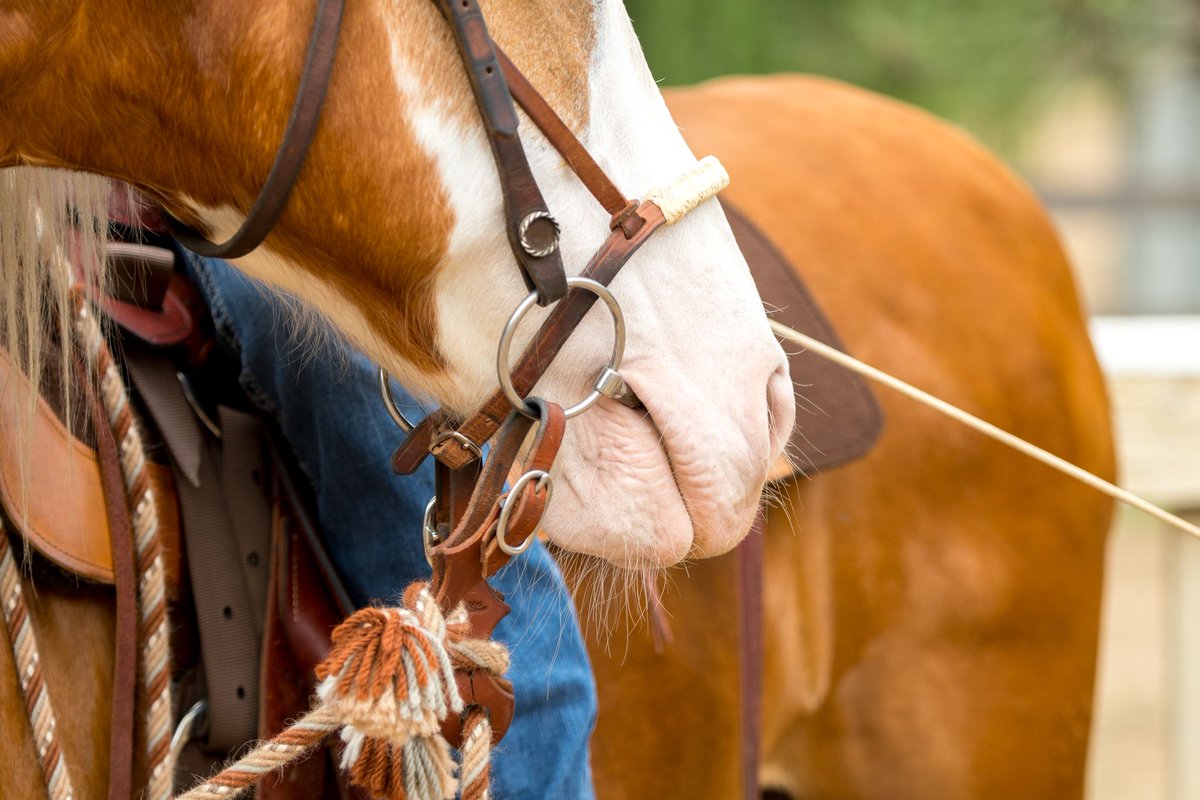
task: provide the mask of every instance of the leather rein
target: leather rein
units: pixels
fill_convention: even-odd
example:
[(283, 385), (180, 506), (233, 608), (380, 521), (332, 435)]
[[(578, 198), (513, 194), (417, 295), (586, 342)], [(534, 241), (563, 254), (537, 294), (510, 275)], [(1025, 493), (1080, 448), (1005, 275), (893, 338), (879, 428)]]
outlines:
[[(439, 409), (413, 427), (391, 400), (387, 375), (380, 369), (380, 389), (388, 410), (408, 435), (392, 458), (397, 473), (412, 474), (430, 453), (436, 458), (437, 491), (427, 510), (423, 535), (433, 575), (431, 590), (445, 611), (467, 600), (473, 636), (488, 637), (509, 608), (485, 580), (531, 544), (553, 491), (550, 470), (563, 439), (566, 418), (585, 411), (604, 395), (633, 406), (638, 402), (618, 374), (625, 334), (619, 304), (606, 287), (658, 227), (675, 222), (726, 185), (729, 179), (717, 160), (709, 157), (675, 182), (640, 201), (625, 198), (570, 129), (490, 37), (476, 0), (434, 0), (453, 32), (494, 157), (504, 202), (508, 240), (530, 293), (511, 318), (498, 347), (497, 375), (502, 388), (463, 421)], [(345, 0), (320, 0), (298, 89), (283, 140), (261, 190), (242, 226), (228, 241), (218, 244), (164, 212), (173, 235), (190, 250), (209, 257), (238, 258), (261, 244), (279, 218), (298, 179), (317, 128), (334, 63)], [(577, 278), (566, 276), (559, 250), (559, 225), (548, 209), (532, 173), (521, 142), (514, 100), (567, 162), (583, 184), (610, 215), (610, 235)], [(528, 395), (597, 299), (605, 300), (618, 330), (613, 356), (585, 400), (569, 408)], [(490, 711), (495, 742), (503, 736), (514, 713), (511, 684), (477, 671), (457, 678), (465, 701)], [(508, 362), (508, 350), (521, 316), (534, 304), (556, 305), (512, 368)], [(457, 745), (458, 720), (448, 720), (443, 733)], [(504, 485), (524, 452), (520, 474), (507, 494)], [(491, 440), (491, 453), (483, 460), (483, 446)]]

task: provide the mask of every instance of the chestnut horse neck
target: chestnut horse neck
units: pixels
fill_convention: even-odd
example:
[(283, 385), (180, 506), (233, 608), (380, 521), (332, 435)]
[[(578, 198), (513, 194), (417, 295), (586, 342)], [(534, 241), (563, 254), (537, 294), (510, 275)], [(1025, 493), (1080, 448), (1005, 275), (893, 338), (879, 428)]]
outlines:
[[(453, 385), (439, 341), (437, 275), (458, 256), (449, 252), (454, 234), (465, 224), (476, 237), (478, 223), (457, 206), (439, 147), (472, 123), (466, 83), (452, 59), (453, 38), (432, 3), (413, 0), (353, 4), (340, 13), (344, 0), (259, 4), (209, 0), (182, 17), (172, 4), (48, 1), (0, 14), (0, 166), (54, 166), (106, 175), (135, 184), (190, 226), (216, 238), (241, 225), (273, 163), (299, 171), (303, 158), (278, 150), (281, 139), (303, 152), (305, 123), (311, 127), (315, 166), (289, 191), (294, 174), (265, 182), (275, 199), (251, 215), (261, 227), (239, 250), (273, 229), (270, 251), (251, 254), (239, 268), (319, 308), (355, 345), (399, 368), (421, 391), (442, 396)], [(596, 14), (594, 3), (490, 2), (504, 12), (497, 27), (513, 51), (576, 129), (587, 122), (589, 69)], [(305, 56), (304, 40), (329, 63), (310, 62), (308, 87), (331, 87), (325, 113), (317, 114), (319, 102), (293, 106), (295, 136), (283, 136), (291, 98), (319, 98), (317, 92), (294, 88)], [(546, 237), (550, 222), (533, 220), (527, 234), (531, 241)], [(333, 48), (338, 22), (351, 47)], [(306, 36), (313, 19), (325, 21)]]

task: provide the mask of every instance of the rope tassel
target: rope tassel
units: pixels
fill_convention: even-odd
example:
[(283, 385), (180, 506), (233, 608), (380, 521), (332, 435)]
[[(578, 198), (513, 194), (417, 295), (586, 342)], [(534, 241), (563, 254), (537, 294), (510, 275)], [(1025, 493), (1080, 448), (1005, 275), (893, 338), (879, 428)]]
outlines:
[[(333, 633), (331, 653), (317, 669), (319, 682), (314, 710), (274, 738), (262, 744), (212, 778), (181, 796), (181, 800), (238, 797), (262, 778), (305, 757), (337, 729), (344, 744), (341, 766), (349, 772), (352, 783), (385, 800), (454, 800), (459, 790), (459, 772), (450, 746), (440, 731), (443, 719), (464, 713), (464, 702), (455, 679), (456, 670), (482, 669), (498, 676), (508, 669), (508, 653), (502, 644), (489, 640), (469, 639), (470, 626), (464, 604), (445, 617), (425, 582), (410, 584), (399, 607), (362, 609), (345, 620)], [(491, 732), (486, 713), (472, 705), (464, 716), (463, 796), (483, 800), (489, 797), (488, 782)]]
[(448, 622), (425, 586), (413, 585), (405, 592), (403, 608), (363, 608), (335, 630), (331, 654), (318, 669), (318, 697), (330, 714), (344, 724), (342, 735), (346, 745), (341, 765), (350, 771), (354, 783), (387, 800), (453, 798), (458, 787), (449, 746), (440, 734), (440, 721), (452, 713), (459, 714), (464, 706), (454, 678), (454, 668), (444, 643), (452, 628), (456, 639), (467, 633), (466, 611), (461, 606)]

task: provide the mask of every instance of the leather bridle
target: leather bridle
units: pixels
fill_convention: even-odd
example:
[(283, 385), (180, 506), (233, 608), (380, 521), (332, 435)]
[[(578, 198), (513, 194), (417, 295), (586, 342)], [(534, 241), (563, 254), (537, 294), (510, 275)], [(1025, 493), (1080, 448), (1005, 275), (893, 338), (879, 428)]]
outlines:
[[(676, 221), (727, 184), (727, 176), (717, 160), (708, 158), (673, 184), (639, 201), (625, 198), (568, 127), (490, 37), (476, 0), (434, 0), (453, 31), (492, 150), (503, 195), (509, 243), (531, 294), (522, 307), (557, 303), (511, 370), (507, 363), (498, 363), (498, 373), (518, 398), (528, 395), (598, 297), (603, 298), (619, 322), (619, 306), (606, 288), (639, 247), (660, 227)], [(437, 493), (427, 514), (424, 536), (433, 575), (431, 588), (446, 611), (466, 600), (474, 636), (488, 637), (509, 608), (486, 580), (531, 542), (552, 492), (549, 471), (563, 439), (567, 415), (559, 404), (528, 396), (519, 406), (500, 390), (463, 421), (439, 409), (412, 427), (390, 400), (387, 375), (380, 370), (380, 385), (389, 411), (408, 434), (392, 459), (397, 473), (411, 474), (430, 453), (436, 458)], [(284, 209), (314, 137), (335, 58), (345, 0), (320, 0), (302, 77), (282, 143), (265, 182), (245, 221), (231, 239), (218, 245), (166, 214), (175, 236), (191, 250), (209, 257), (237, 258), (262, 243)], [(610, 235), (577, 278), (567, 279), (558, 248), (559, 226), (544, 201), (529, 166), (519, 134), (514, 99), (610, 215)], [(464, 701), (490, 711), (495, 741), (503, 737), (513, 714), (513, 696), (509, 682), (479, 672), (458, 675)], [(631, 405), (637, 402), (617, 372), (619, 348), (584, 406), (605, 395)], [(524, 451), (521, 476), (506, 495), (504, 485)], [(448, 720), (443, 733), (457, 745), (457, 720)], [(505, 332), (506, 342), (518, 320), (515, 314)], [(485, 462), (482, 447), (491, 440), (491, 451)], [(524, 446), (536, 427), (531, 446)]]

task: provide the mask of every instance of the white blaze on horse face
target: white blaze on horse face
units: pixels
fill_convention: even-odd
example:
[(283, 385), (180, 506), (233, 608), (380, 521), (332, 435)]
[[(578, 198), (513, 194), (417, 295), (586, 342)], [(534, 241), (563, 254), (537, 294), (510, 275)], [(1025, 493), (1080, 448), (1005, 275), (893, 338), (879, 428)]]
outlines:
[[(774, 339), (747, 268), (717, 203), (708, 201), (677, 225), (657, 231), (616, 278), (611, 288), (625, 311), (628, 339), (622, 372), (648, 409), (636, 412), (606, 399), (567, 425), (567, 436), (554, 469), (558, 488), (543, 523), (559, 545), (633, 567), (668, 565), (688, 556), (718, 555), (736, 544), (750, 527), (768, 469), (781, 452), (794, 418), (792, 389), (783, 352)], [(321, 309), (351, 340), (373, 355), (411, 389), (464, 414), (471, 411), (496, 389), (495, 352), (504, 323), (526, 292), (505, 234), (503, 204), (493, 157), (456, 55), (415, 46), (400, 6), (384, 3), (379, 10), (389, 39), (392, 72), (401, 98), (397, 110), (437, 171), (454, 216), (445, 254), (435, 273), (436, 341), (447, 368), (441, 373), (424, 371), (387, 345), (358, 308), (337, 289), (264, 249), (238, 261), (242, 268), (293, 293)], [(579, 137), (627, 197), (643, 197), (695, 165), (648, 70), (624, 8), (618, 0), (601, 0), (595, 5), (595, 36), (589, 71), (587, 125)], [(521, 134), (536, 180), (562, 228), (561, 249), (568, 272), (578, 273), (609, 235), (608, 216), (541, 134), (526, 119)], [(608, 357), (612, 334), (607, 312), (599, 306), (586, 318), (535, 392), (567, 406), (585, 394)], [(241, 221), (231, 209), (196, 209), (220, 239)], [(518, 353), (547, 312), (535, 309), (516, 338), (512, 352)]]

